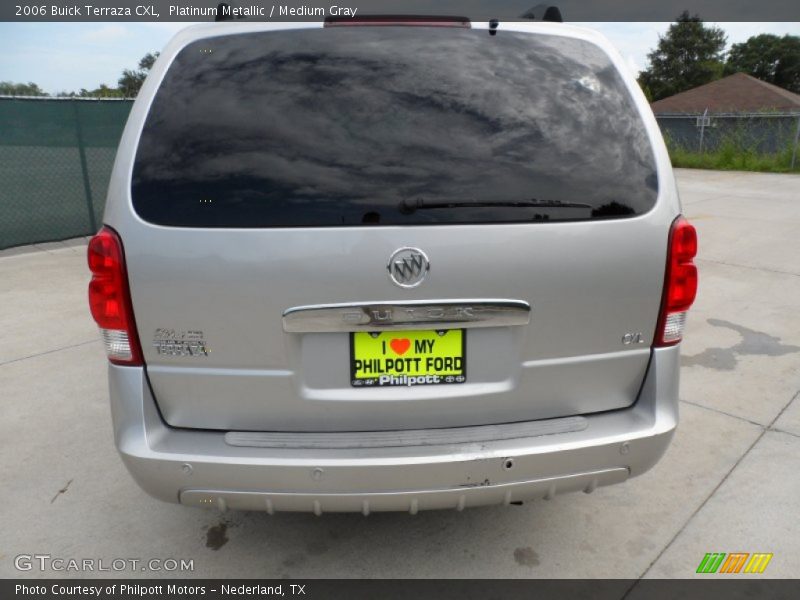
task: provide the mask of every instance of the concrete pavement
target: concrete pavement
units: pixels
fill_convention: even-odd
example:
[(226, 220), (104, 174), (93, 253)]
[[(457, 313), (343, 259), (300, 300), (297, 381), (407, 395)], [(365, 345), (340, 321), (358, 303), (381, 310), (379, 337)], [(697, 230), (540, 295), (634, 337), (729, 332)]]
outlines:
[(213, 577), (691, 577), (706, 552), (774, 552), (764, 577), (800, 577), (800, 539), (793, 531), (800, 517), (800, 226), (800, 176), (680, 170), (677, 174), (685, 212), (699, 229), (701, 293), (690, 315), (683, 351), (681, 425), (664, 459), (649, 473), (621, 485), (515, 506), (417, 514), (323, 515), (220, 513), (161, 503), (143, 494), (131, 479), (114, 451), (107, 399), (104, 354), (86, 306), (85, 239), (0, 252), (0, 396), (2, 400), (0, 478), (3, 494), (4, 534), (0, 540), (0, 577), (90, 575), (86, 573), (20, 572), (13, 566), (16, 555), (40, 553), (63, 558), (193, 559), (193, 573), (122, 571), (123, 576), (183, 575)]

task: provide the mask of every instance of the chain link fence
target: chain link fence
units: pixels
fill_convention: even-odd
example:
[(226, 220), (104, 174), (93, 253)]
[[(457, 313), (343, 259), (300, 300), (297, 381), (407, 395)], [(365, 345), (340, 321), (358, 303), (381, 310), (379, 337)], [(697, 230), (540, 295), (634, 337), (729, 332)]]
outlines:
[(131, 100), (0, 97), (0, 249), (25, 244), (66, 239), (95, 233), (101, 223), (108, 185), (117, 147), (132, 104)]
[(800, 142), (800, 113), (740, 113), (710, 114), (706, 112), (698, 114), (663, 114), (655, 115), (673, 157), (676, 152), (703, 154), (718, 153), (721, 160), (727, 157), (734, 165), (737, 158), (743, 161), (748, 157), (774, 160), (777, 170), (800, 170), (800, 158), (797, 153)]

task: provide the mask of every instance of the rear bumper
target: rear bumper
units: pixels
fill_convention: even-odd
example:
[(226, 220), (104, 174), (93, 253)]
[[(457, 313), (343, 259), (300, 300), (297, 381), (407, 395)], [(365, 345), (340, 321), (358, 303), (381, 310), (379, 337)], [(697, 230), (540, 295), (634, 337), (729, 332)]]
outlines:
[(639, 400), (630, 408), (578, 418), (579, 426), (554, 427), (534, 428), (529, 436), (487, 441), (485, 437), (426, 445), (335, 447), (296, 443), (290, 448), (276, 444), (230, 445), (223, 432), (172, 429), (162, 422), (142, 369), (109, 365), (110, 394), (116, 444), (128, 470), (144, 490), (156, 498), (188, 505), (271, 511), (341, 512), (406, 511), (510, 503), (579, 490), (589, 492), (599, 486), (622, 482), (651, 468), (666, 451), (678, 420), (679, 346), (655, 350)]

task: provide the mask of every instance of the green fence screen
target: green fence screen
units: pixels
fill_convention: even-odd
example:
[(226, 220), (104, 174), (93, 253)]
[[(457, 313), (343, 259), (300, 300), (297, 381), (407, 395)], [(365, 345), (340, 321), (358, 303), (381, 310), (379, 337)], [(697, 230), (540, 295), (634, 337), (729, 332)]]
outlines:
[(101, 223), (109, 180), (117, 148), (132, 102), (128, 100), (97, 100), (0, 98), (0, 249), (25, 244), (66, 239), (95, 233)]

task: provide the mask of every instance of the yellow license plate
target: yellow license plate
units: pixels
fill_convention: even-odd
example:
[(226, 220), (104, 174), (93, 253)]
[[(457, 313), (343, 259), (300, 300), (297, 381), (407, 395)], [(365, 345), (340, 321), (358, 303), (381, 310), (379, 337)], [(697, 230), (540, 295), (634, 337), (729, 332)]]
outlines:
[(466, 335), (464, 330), (437, 330), (385, 332), (351, 332), (351, 385), (355, 387), (409, 386), (439, 384), (458, 384), (466, 381)]

